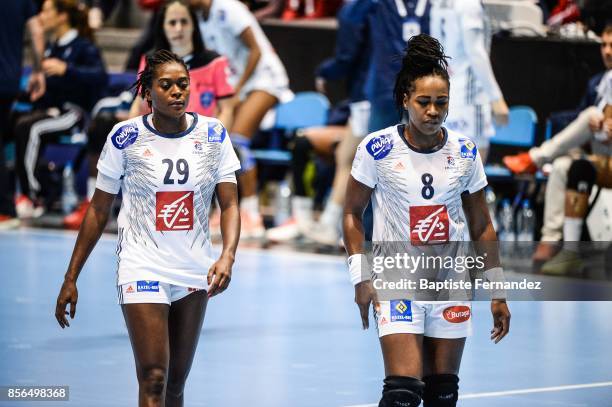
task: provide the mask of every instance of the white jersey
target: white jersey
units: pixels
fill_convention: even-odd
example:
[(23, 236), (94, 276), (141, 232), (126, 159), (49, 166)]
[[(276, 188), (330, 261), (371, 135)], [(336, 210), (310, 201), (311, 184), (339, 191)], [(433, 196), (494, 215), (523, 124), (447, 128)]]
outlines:
[(245, 71), (249, 54), (249, 50), (239, 37), (243, 31), (250, 27), (261, 52), (261, 56), (255, 70), (243, 88), (248, 91), (257, 90), (265, 90), (283, 100), (283, 92), (288, 91), (288, 77), (283, 65), (266, 36), (253, 15), (244, 4), (236, 0), (213, 0), (207, 20), (200, 17), (199, 26), (206, 46), (220, 54), (227, 57), (231, 71), (229, 81), (235, 87)]
[[(488, 35), (485, 24), (485, 14), (480, 0), (431, 0), (430, 25), (431, 35), (439, 40), (443, 46), (445, 54), (451, 57), (449, 61), (449, 73), (451, 81), (450, 98), (451, 105), (448, 111), (453, 112), (453, 107), (466, 105), (484, 105), (500, 98), (501, 94), (497, 84), (483, 83), (478, 77), (478, 73), (474, 68), (469, 52), (469, 44), (466, 39), (466, 33), (473, 29), (481, 32), (483, 41), (487, 40)], [(483, 42), (482, 47), (489, 48)]]
[(207, 288), (206, 275), (214, 261), (209, 236), (208, 219), (211, 200), (216, 185), (241, 167), (235, 154), (225, 128), (218, 120), (189, 113), (188, 129), (180, 134), (166, 135), (157, 132), (152, 125), (151, 115), (140, 116), (117, 124), (110, 133), (99, 159), (97, 167), (102, 174), (117, 180), (121, 179), (123, 198), (118, 221), (118, 285), (138, 281), (148, 280), (188, 287)]
[(407, 143), (403, 135), (404, 125), (396, 125), (368, 135), (359, 145), (353, 163), (351, 173), (354, 179), (373, 189), (372, 202), (374, 221), (372, 242), (411, 242), (418, 245), (462, 241), (466, 224), (462, 209), (461, 195), (465, 192), (472, 194), (488, 185), (481, 159), (476, 146), (470, 139), (458, 133), (443, 128), (445, 140), (440, 148), (425, 152), (417, 151)]

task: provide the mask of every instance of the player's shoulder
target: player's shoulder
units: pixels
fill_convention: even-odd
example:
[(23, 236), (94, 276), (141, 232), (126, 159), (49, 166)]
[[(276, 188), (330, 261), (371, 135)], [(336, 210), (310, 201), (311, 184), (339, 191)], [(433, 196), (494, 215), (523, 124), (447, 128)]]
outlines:
[(131, 145), (135, 143), (138, 138), (143, 132), (145, 130), (142, 124), (143, 116), (138, 116), (133, 118), (117, 123), (112, 129), (108, 136), (113, 146), (117, 149), (122, 150), (127, 148)]
[(476, 143), (469, 137), (459, 132), (451, 130), (445, 128), (447, 135), (447, 145), (451, 152), (461, 158), (475, 160), (477, 155), (478, 148)]
[(383, 159), (391, 152), (399, 140), (398, 135), (397, 124), (389, 127), (376, 131), (367, 135), (361, 142), (358, 147), (358, 149), (363, 151), (371, 156), (375, 161)]
[(228, 17), (236, 17), (242, 14), (246, 11), (248, 11), (248, 7), (240, 1), (236, 0), (217, 0), (212, 3), (213, 8), (212, 12), (215, 13), (217, 18), (220, 23), (228, 22)]
[(198, 114), (196, 116), (197, 120), (197, 124), (196, 129), (198, 130), (197, 133), (203, 137), (207, 142), (212, 143), (222, 143), (227, 136), (227, 131), (221, 121), (216, 118), (206, 116)]
[(454, 8), (458, 13), (467, 12), (477, 12), (483, 10), (483, 6), (482, 5), (481, 0), (454, 0)]

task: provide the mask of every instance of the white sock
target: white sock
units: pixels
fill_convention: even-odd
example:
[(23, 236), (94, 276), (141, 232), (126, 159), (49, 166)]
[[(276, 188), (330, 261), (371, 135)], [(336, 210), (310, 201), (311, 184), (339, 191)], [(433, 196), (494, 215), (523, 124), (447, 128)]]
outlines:
[(563, 227), (563, 234), (564, 244), (563, 246), (565, 250), (576, 251), (577, 249), (577, 244), (580, 240), (583, 224), (584, 222), (582, 218), (575, 218), (565, 217)]
[(257, 195), (247, 197), (243, 197), (240, 204), (241, 209), (245, 210), (248, 213), (254, 216), (259, 216), (259, 204)]
[(95, 191), (96, 187), (96, 177), (88, 177), (87, 182), (87, 198), (90, 202), (91, 201)]
[(292, 213), (297, 222), (308, 222), (312, 220), (312, 216), (313, 202), (312, 198), (299, 196), (295, 196), (291, 198)]
[(341, 223), (341, 219), (343, 210), (342, 206), (341, 206), (330, 200), (328, 200), (321, 216), (320, 221), (323, 224), (336, 227)]

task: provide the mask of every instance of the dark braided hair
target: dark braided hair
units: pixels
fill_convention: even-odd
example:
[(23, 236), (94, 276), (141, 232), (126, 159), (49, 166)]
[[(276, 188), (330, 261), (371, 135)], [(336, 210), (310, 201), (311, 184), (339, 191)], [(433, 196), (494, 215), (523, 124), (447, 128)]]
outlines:
[[(135, 83), (129, 89), (136, 89), (136, 95), (141, 94), (139, 95), (145, 100), (145, 91), (152, 88), (153, 80), (156, 69), (160, 66), (165, 64), (174, 62), (182, 65), (187, 73), (189, 72), (187, 67), (182, 58), (168, 50), (162, 49), (155, 52), (151, 55), (147, 55), (145, 59), (146, 62), (144, 70), (138, 73), (138, 77)], [(149, 108), (151, 108), (151, 104), (149, 101)]]
[(447, 60), (449, 57), (444, 54), (444, 49), (438, 40), (426, 34), (420, 34), (412, 37), (408, 42), (405, 53), (402, 59), (402, 67), (396, 78), (394, 90), (394, 98), (396, 106), (399, 111), (403, 111), (403, 102), (405, 94), (408, 94), (414, 90), (414, 81), (424, 76), (435, 75), (439, 76), (447, 81), (450, 85)]

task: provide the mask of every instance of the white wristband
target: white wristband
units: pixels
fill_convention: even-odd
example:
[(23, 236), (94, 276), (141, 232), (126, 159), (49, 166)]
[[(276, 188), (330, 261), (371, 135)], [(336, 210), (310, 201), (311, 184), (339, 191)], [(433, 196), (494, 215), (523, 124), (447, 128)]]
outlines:
[[(495, 284), (503, 284), (506, 282), (503, 271), (503, 267), (494, 267), (484, 272), (484, 276), (486, 281)], [(505, 288), (496, 287), (489, 290), (491, 300), (492, 299), (502, 299), (506, 300), (507, 296)]]
[(364, 262), (367, 266), (367, 259), (365, 255), (361, 253), (357, 253), (348, 257), (347, 262), (349, 270), (350, 278), (351, 282), (354, 286), (362, 282), (370, 279), (368, 275), (362, 272), (362, 265)]

